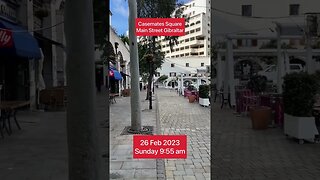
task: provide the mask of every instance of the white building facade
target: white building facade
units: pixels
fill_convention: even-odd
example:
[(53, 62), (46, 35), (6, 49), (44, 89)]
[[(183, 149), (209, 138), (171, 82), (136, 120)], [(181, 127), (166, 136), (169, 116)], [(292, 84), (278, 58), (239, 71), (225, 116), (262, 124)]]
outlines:
[[(234, 1), (230, 0), (224, 1), (220, 0), (214, 2), (215, 4), (212, 29), (214, 34), (214, 40), (219, 46), (217, 58), (217, 84), (220, 89), (223, 85), (225, 90), (230, 88), (231, 98), (231, 104), (235, 105), (234, 96), (234, 86), (237, 85), (236, 74), (236, 66), (242, 61), (261, 64), (260, 61), (264, 58), (274, 59), (278, 69), (278, 92), (281, 92), (283, 77), (287, 71), (289, 64), (295, 61), (306, 65), (309, 72), (319, 69), (319, 62), (315, 62), (319, 53), (319, 47), (307, 49), (307, 39), (306, 35), (308, 31), (306, 27), (306, 13), (319, 13), (320, 2), (316, 0), (305, 1), (301, 0), (285, 0), (281, 1), (273, 0), (265, 0), (261, 1), (247, 0)], [(317, 40), (312, 38), (311, 43), (313, 46)]]
[(182, 75), (186, 77), (197, 76), (202, 76), (205, 74), (199, 74), (197, 70), (203, 69), (207, 69), (210, 64), (210, 20), (211, 22), (210, 13), (210, 0), (193, 0), (183, 5), (173, 13), (173, 17), (175, 12), (179, 10), (182, 12), (182, 16), (186, 18), (185, 29), (185, 36), (179, 36), (177, 40), (177, 44), (173, 45), (172, 49), (170, 48), (169, 41), (165, 40), (165, 37), (158, 37), (158, 41), (161, 45), (161, 51), (165, 53), (164, 63), (162, 66), (162, 68), (157, 70), (156, 81), (159, 76), (165, 75), (169, 77), (166, 82), (170, 82), (170, 80)]
[(210, 0), (194, 0), (180, 7), (183, 13), (183, 17), (187, 18), (186, 19), (185, 28), (185, 35), (178, 38), (178, 43), (173, 46), (172, 52), (170, 49), (169, 43), (164, 37), (160, 37), (159, 39), (162, 49), (162, 51), (166, 53), (165, 57), (168, 58), (194, 57), (209, 57), (210, 39), (210, 13), (208, 8)]

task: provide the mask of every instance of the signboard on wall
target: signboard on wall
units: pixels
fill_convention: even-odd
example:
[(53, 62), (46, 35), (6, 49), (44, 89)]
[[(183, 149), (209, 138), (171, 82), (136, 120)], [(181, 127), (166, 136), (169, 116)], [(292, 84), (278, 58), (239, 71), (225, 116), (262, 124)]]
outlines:
[(17, 14), (16, 9), (12, 6), (14, 5), (11, 5), (3, 0), (0, 0), (0, 16), (11, 19), (12, 20), (16, 20)]

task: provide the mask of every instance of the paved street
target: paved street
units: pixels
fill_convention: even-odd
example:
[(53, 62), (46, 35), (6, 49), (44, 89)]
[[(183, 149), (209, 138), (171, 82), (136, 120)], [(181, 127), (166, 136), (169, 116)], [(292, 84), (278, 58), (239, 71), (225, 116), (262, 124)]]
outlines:
[[(62, 111), (58, 112), (30, 111), (21, 111), (17, 113), (17, 118), (20, 123), (22, 130), (18, 130), (14, 123), (12, 124), (13, 130), (11, 137), (4, 133), (4, 139), (0, 139), (0, 180), (68, 180), (68, 154), (66, 130), (66, 112)], [(96, 106), (97, 108), (97, 120), (100, 139), (100, 146), (102, 155), (107, 153), (107, 133), (108, 129), (103, 126), (106, 119), (106, 95), (100, 92), (97, 96)], [(107, 174), (108, 161), (103, 159), (103, 164), (104, 174)]]
[(213, 132), (214, 139), (213, 140), (214, 145), (213, 154), (214, 161), (213, 168), (213, 179), (251, 179), (297, 180), (313, 180), (320, 179), (320, 144), (314, 144), (308, 143), (301, 145), (293, 139), (287, 139), (282, 130), (278, 128), (270, 128), (266, 130), (258, 131), (251, 129), (251, 120), (247, 117), (238, 117), (227, 107), (221, 110), (218, 102), (215, 106), (213, 124), (214, 127)]
[[(122, 97), (116, 99), (117, 103), (114, 104), (110, 104), (110, 141), (110, 167), (111, 179), (118, 179), (129, 180), (133, 179), (140, 180), (157, 180), (157, 164), (155, 159), (133, 159), (133, 151), (132, 147), (133, 135), (120, 135), (123, 130), (126, 126), (131, 126), (130, 97)], [(151, 110), (148, 109), (148, 101), (144, 100), (145, 99), (146, 91), (142, 91), (140, 94), (141, 102), (141, 107), (142, 111), (141, 116), (143, 126), (154, 126), (154, 132), (156, 132), (156, 117), (155, 112), (156, 106)], [(155, 106), (155, 101), (152, 102)]]
[(188, 144), (187, 159), (171, 159), (165, 160), (166, 178), (169, 180), (191, 180), (195, 179), (199, 180), (206, 179), (210, 179), (210, 108), (206, 107), (202, 107), (197, 103), (190, 104), (187, 99), (181, 96), (178, 96), (176, 92), (165, 89), (159, 89), (157, 92), (159, 100), (159, 109), (162, 134), (167, 135), (187, 134)]
[[(132, 135), (119, 135), (124, 127), (130, 125), (130, 110), (129, 97), (117, 98), (117, 103), (110, 106), (111, 114), (110, 131), (111, 135), (110, 160), (111, 179), (138, 179), (155, 180), (164, 172), (167, 180), (186, 179), (210, 179), (210, 108), (201, 107), (198, 103), (189, 103), (187, 99), (170, 90), (162, 89), (157, 89), (157, 96), (159, 100), (159, 122), (156, 121), (156, 101), (154, 101), (154, 107), (152, 111), (147, 110), (149, 104), (144, 99), (145, 92), (141, 93), (142, 124), (152, 126), (156, 129), (157, 123), (161, 126), (161, 134), (186, 134), (188, 138), (188, 159), (171, 159), (165, 160), (165, 170), (158, 164), (157, 160), (142, 160), (132, 159)], [(311, 180), (320, 179), (320, 144), (308, 143), (301, 145), (295, 140), (286, 138), (281, 129), (275, 128), (260, 131), (252, 130), (249, 118), (236, 116), (227, 106), (221, 110), (219, 104), (214, 104), (213, 133), (214, 137), (213, 142), (214, 147), (212, 155), (214, 159), (213, 170), (213, 179), (238, 179)], [(13, 123), (13, 133), (10, 137), (5, 133), (5, 138), (0, 140), (0, 180), (66, 180), (68, 172), (67, 167), (67, 148), (65, 112), (22, 111), (17, 114), (22, 128), (20, 132)], [(97, 103), (98, 123), (102, 125), (105, 120), (105, 94), (98, 94)], [(106, 128), (99, 126), (101, 142), (100, 146), (103, 154), (107, 152)], [(106, 168), (109, 160), (105, 159), (104, 164)]]

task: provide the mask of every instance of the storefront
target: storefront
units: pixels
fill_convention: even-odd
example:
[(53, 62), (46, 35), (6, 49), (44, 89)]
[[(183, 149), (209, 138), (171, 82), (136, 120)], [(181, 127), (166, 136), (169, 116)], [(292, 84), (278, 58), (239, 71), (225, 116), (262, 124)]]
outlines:
[(20, 25), (16, 23), (15, 16), (15, 11), (12, 5), (8, 4), (4, 1), (0, 1), (1, 8), (0, 21), (0, 83), (2, 87), (1, 90), (1, 100), (32, 100), (33, 96), (36, 92), (30, 92), (35, 89), (36, 73), (37, 59), (38, 61), (41, 57), (40, 49), (36, 40), (27, 30)]
[(115, 68), (114, 67), (110, 67), (109, 70), (110, 89), (110, 93), (119, 93), (119, 84), (121, 83), (122, 77), (121, 73)]

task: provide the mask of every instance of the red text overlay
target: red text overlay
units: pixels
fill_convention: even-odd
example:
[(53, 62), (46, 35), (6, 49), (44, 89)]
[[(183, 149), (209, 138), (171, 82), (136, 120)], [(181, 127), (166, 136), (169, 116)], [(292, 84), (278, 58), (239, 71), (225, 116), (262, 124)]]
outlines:
[(133, 138), (133, 158), (153, 158), (182, 159), (186, 159), (187, 157), (187, 136), (185, 135), (134, 135)]
[(136, 23), (135, 21), (136, 27), (136, 35), (139, 36), (181, 36), (185, 35), (185, 19), (183, 18), (136, 18)]

